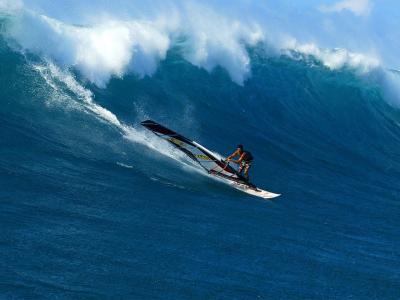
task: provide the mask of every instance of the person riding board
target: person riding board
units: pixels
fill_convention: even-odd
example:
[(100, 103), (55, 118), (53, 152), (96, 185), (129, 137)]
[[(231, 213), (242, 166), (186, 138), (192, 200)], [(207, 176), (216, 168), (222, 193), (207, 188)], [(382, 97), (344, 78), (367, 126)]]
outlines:
[[(241, 176), (243, 171), (244, 172), (243, 176), (245, 180), (249, 181), (249, 177), (248, 173), (252, 163), (253, 159), (253, 158), (252, 154), (248, 151), (244, 150), (242, 145), (238, 145), (236, 150), (229, 156), (226, 159), (227, 162), (231, 161), (239, 165), (239, 167), (238, 172)], [(232, 159), (236, 157), (238, 157), (236, 156), (240, 157), (236, 160)]]

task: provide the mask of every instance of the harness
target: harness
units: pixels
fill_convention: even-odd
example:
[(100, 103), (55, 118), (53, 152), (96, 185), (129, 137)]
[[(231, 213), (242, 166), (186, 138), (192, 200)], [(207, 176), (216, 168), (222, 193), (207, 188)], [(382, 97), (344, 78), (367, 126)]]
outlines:
[(243, 159), (244, 162), (249, 163), (253, 161), (253, 157), (251, 153), (248, 151), (244, 151), (243, 154), (244, 154)]

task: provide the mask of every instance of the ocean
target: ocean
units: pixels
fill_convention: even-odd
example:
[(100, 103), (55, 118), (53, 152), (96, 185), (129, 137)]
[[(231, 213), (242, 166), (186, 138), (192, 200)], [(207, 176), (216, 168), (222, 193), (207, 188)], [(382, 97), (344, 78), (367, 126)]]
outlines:
[[(209, 51), (207, 60), (198, 59), (200, 52), (188, 53), (191, 36), (181, 36), (153, 46), (154, 40), (133, 35), (142, 41), (127, 48), (137, 54), (137, 60), (126, 59), (125, 48), (112, 47), (113, 59), (94, 53), (95, 62), (84, 53), (99, 50), (79, 41), (79, 47), (71, 42), (77, 35), (94, 34), (87, 26), (63, 25), (46, 16), (25, 12), (23, 17), (7, 13), (1, 16), (0, 62), (0, 299), (400, 299), (400, 241), (399, 237), (400, 193), (400, 110), (393, 97), (399, 74), (379, 66), (360, 71), (364, 66), (345, 63), (333, 69), (317, 53), (298, 50), (276, 51), (264, 41), (239, 41), (232, 47), (240, 52), (238, 57), (210, 42), (205, 43)], [(215, 180), (187, 162), (183, 156), (139, 124), (145, 119), (152, 119), (196, 141), (223, 156), (231, 155), (237, 144), (242, 144), (255, 156), (250, 178), (257, 186), (283, 195), (271, 201), (247, 195)], [(126, 37), (116, 24), (117, 32), (99, 34), (117, 38), (119, 32)], [(150, 31), (135, 23), (140, 33)], [(331, 49), (329, 55), (341, 54), (340, 50)], [(39, 24), (24, 32), (26, 24)], [(51, 43), (59, 45), (47, 51)]]

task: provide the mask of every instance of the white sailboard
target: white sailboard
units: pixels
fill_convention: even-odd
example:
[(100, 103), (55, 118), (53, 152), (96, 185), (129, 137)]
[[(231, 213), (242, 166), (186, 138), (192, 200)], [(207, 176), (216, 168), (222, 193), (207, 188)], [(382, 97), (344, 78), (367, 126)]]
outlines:
[(199, 164), (207, 173), (220, 179), (236, 189), (251, 195), (267, 199), (278, 197), (280, 194), (273, 193), (259, 188), (249, 182), (231, 166), (223, 160), (218, 158), (209, 150), (196, 142), (189, 139), (151, 120), (147, 120), (140, 123), (145, 127), (161, 138), (167, 141), (183, 152), (189, 157)]

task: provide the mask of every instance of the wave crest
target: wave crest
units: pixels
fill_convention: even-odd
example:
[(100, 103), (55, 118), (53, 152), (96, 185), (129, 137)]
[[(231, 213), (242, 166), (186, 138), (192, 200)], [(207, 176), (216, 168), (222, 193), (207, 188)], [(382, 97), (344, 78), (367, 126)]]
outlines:
[(222, 15), (204, 5), (190, 3), (180, 7), (162, 11), (156, 16), (150, 16), (125, 20), (116, 19), (110, 16), (102, 16), (90, 25), (74, 25), (22, 8), (13, 17), (6, 34), (10, 40), (16, 41), (21, 48), (27, 51), (37, 53), (54, 61), (64, 67), (73, 67), (79, 70), (84, 77), (100, 87), (105, 87), (112, 76), (121, 77), (127, 73), (135, 73), (140, 77), (152, 75), (157, 69), (159, 62), (165, 58), (169, 49), (178, 44), (182, 49), (182, 56), (189, 62), (210, 72), (217, 66), (223, 67), (229, 74), (232, 80), (241, 86), (251, 74), (251, 59), (247, 48), (260, 44), (265, 48), (273, 47), (278, 54), (297, 53), (301, 56), (311, 56), (320, 61), (328, 68), (333, 69), (348, 67), (367, 72), (379, 66), (381, 61), (374, 56), (349, 51), (345, 49), (323, 49), (312, 43), (301, 43), (292, 37), (282, 42), (270, 41), (265, 28), (255, 21), (240, 21), (235, 18)]

